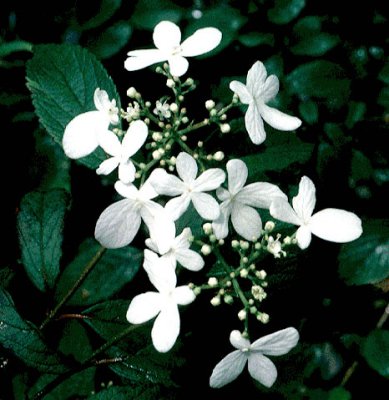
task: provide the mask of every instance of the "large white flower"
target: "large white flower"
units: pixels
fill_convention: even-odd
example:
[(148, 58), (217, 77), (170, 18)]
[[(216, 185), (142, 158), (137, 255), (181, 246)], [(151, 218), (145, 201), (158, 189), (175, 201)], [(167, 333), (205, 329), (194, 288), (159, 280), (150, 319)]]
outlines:
[(115, 182), (115, 188), (119, 194), (126, 198), (114, 203), (105, 209), (100, 216), (96, 224), (95, 231), (95, 237), (105, 248), (119, 248), (128, 245), (133, 239), (137, 233), (143, 220), (150, 230), (157, 214), (164, 213), (163, 207), (157, 203), (151, 200), (158, 195), (150, 184), (150, 177), (139, 190), (132, 184), (126, 185), (119, 181)]
[(154, 285), (158, 292), (147, 292), (134, 297), (128, 309), (126, 317), (129, 322), (133, 324), (139, 324), (147, 321), (157, 316), (152, 329), (151, 335), (154, 347), (160, 352), (167, 352), (172, 348), (180, 332), (180, 318), (178, 309), (178, 305), (186, 305), (191, 303), (195, 298), (193, 291), (187, 286), (176, 287), (177, 279), (173, 268), (151, 251), (145, 250), (144, 267), (152, 284)]
[(297, 343), (299, 339), (299, 334), (295, 328), (290, 327), (262, 337), (251, 344), (249, 340), (243, 337), (239, 331), (235, 330), (230, 333), (230, 342), (237, 350), (230, 353), (218, 363), (214, 369), (210, 378), (210, 386), (214, 388), (219, 388), (231, 382), (237, 378), (243, 370), (248, 361), (248, 370), (251, 376), (262, 384), (267, 387), (271, 387), (274, 383), (277, 377), (277, 370), (273, 362), (267, 356), (279, 356), (288, 353)]
[(181, 179), (161, 169), (154, 170), (154, 177), (152, 184), (158, 193), (169, 196), (180, 196), (168, 201), (165, 208), (175, 221), (187, 210), (191, 201), (201, 217), (207, 220), (213, 220), (219, 217), (220, 211), (219, 204), (211, 195), (203, 192), (217, 189), (225, 181), (225, 175), (224, 171), (218, 168), (212, 168), (205, 171), (196, 178), (198, 171), (197, 163), (193, 157), (186, 153), (182, 152), (177, 156), (176, 167), (178, 175)]
[(131, 123), (121, 143), (117, 136), (111, 131), (107, 130), (98, 135), (98, 140), (99, 144), (107, 154), (113, 156), (102, 162), (96, 172), (99, 174), (108, 175), (119, 166), (119, 179), (126, 184), (135, 180), (135, 167), (130, 157), (134, 155), (137, 152), (147, 139), (148, 131), (147, 125), (142, 121), (138, 120)]
[(267, 72), (262, 62), (257, 61), (248, 72), (247, 76), (246, 85), (238, 81), (232, 81), (230, 84), (230, 89), (239, 96), (241, 102), (249, 105), (245, 115), (245, 125), (250, 138), (254, 144), (261, 144), (266, 138), (266, 133), (264, 128), (263, 119), (272, 127), (284, 131), (296, 130), (301, 124), (301, 119), (291, 116), (281, 112), (275, 108), (269, 107), (266, 103), (273, 99), (277, 94), (279, 90), (279, 79), (274, 75), (267, 76)]
[(146, 245), (152, 250), (162, 255), (161, 259), (165, 260), (171, 265), (173, 270), (175, 269), (178, 261), (183, 267), (193, 271), (198, 271), (204, 267), (204, 259), (196, 252), (190, 249), (192, 232), (190, 228), (185, 228), (176, 238), (176, 230), (174, 222), (175, 221), (169, 220), (168, 215), (160, 214), (152, 225), (150, 231), (150, 238), (146, 240)]
[(185, 57), (197, 56), (208, 52), (217, 47), (221, 40), (222, 34), (218, 29), (209, 27), (200, 29), (193, 34), (180, 44), (181, 40), (181, 31), (177, 25), (168, 21), (162, 21), (154, 27), (153, 38), (156, 49), (139, 50), (131, 51), (126, 55), (131, 56), (126, 60), (124, 65), (127, 70), (131, 71), (138, 70), (159, 62), (168, 61), (172, 76), (181, 76), (185, 74), (188, 68), (188, 62)]
[(287, 200), (287, 196), (275, 185), (264, 182), (253, 183), (245, 186), (248, 174), (247, 166), (242, 160), (234, 159), (227, 162), (228, 184), (228, 190), (219, 187), (216, 192), (217, 196), (222, 202), (220, 206), (220, 216), (212, 222), (212, 226), (215, 236), (219, 239), (225, 238), (228, 234), (228, 223), (230, 216), (232, 224), (237, 233), (247, 240), (252, 240), (259, 237), (262, 227), (262, 222), (258, 212), (252, 207), (268, 209), (272, 201), (277, 198), (282, 198)]
[(118, 110), (115, 99), (110, 101), (106, 91), (97, 88), (94, 93), (94, 102), (96, 109), (95, 111), (90, 111), (80, 114), (71, 120), (66, 126), (62, 141), (65, 154), (70, 158), (77, 159), (91, 154), (99, 145), (98, 138), (99, 134), (105, 132), (111, 124), (115, 125), (119, 123)]
[(320, 211), (312, 215), (316, 201), (316, 192), (314, 184), (307, 176), (301, 178), (298, 195), (292, 199), (293, 209), (285, 199), (275, 199), (270, 206), (270, 214), (275, 218), (285, 222), (300, 226), (296, 233), (297, 242), (300, 248), (304, 249), (308, 247), (311, 241), (312, 233), (322, 239), (334, 242), (342, 243), (351, 241), (357, 239), (362, 233), (362, 226), (360, 218), (353, 213), (340, 209), (328, 208)]

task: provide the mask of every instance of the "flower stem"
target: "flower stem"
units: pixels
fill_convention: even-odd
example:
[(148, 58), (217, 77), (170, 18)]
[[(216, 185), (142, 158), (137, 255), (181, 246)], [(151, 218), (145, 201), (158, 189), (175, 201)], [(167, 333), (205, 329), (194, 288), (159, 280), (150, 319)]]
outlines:
[(82, 273), (78, 279), (62, 299), (49, 314), (40, 326), (40, 329), (43, 329), (56, 315), (60, 309), (70, 298), (79, 287), (96, 264), (100, 259), (106, 250), (107, 249), (101, 246), (97, 252), (89, 262), (84, 269)]

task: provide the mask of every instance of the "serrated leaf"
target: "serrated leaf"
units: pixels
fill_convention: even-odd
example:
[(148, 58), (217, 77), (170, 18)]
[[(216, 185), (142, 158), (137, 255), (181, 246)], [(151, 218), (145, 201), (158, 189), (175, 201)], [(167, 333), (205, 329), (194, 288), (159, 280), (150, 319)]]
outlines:
[(60, 265), (63, 223), (65, 212), (69, 203), (69, 197), (65, 191), (56, 189), (51, 191), (41, 192), (31, 192), (24, 196), (21, 202), (20, 209), (17, 220), (17, 224), (23, 264), (30, 279), (40, 291), (46, 291), (54, 287), (57, 278), (60, 271)]
[(298, 16), (298, 15), (305, 6), (305, 0), (276, 0), (273, 8), (268, 11), (268, 17), (270, 21), (276, 24), (286, 24), (288, 23)]
[(55, 374), (63, 372), (65, 368), (60, 362), (58, 356), (47, 347), (42, 338), (37, 328), (31, 323), (23, 320), (17, 311), (10, 295), (0, 287), (0, 344), (11, 351), (27, 365), (41, 372)]
[(308, 123), (309, 124), (314, 124), (318, 122), (319, 114), (318, 106), (317, 103), (311, 100), (307, 100), (309, 101), (301, 102), (299, 105), (299, 112), (304, 121)]
[[(62, 138), (66, 126), (73, 118), (82, 113), (96, 109), (93, 98), (96, 87), (105, 90), (111, 99), (115, 99), (120, 109), (120, 103), (119, 96), (111, 79), (102, 65), (93, 54), (78, 46), (63, 44), (57, 45), (51, 44), (34, 46), (34, 56), (27, 64), (27, 85), (32, 94), (32, 98), (35, 109), (41, 123), (56, 142), (62, 146)], [(106, 158), (102, 149), (98, 148), (94, 153), (78, 161), (90, 168), (95, 169)]]
[(99, 36), (94, 41), (89, 41), (88, 46), (89, 50), (93, 52), (98, 58), (102, 59), (109, 58), (119, 52), (128, 42), (131, 36), (132, 31), (131, 27), (127, 21), (118, 21), (113, 25), (108, 28), (99, 34)]
[(127, 400), (131, 399), (142, 400), (148, 400), (160, 398), (159, 393), (159, 388), (155, 386), (151, 387), (145, 387), (143, 384), (138, 387), (130, 386), (123, 387), (113, 386), (107, 389), (101, 391), (88, 397), (87, 399), (96, 400)]
[(0, 58), (5, 57), (11, 54), (16, 52), (25, 51), (32, 52), (32, 44), (29, 42), (21, 40), (14, 40), (14, 41), (2, 43), (0, 45)]
[(378, 283), (389, 276), (389, 222), (385, 220), (377, 220), (364, 224), (364, 234), (357, 240), (342, 246), (339, 256), (339, 275), (350, 285), (354, 284), (358, 285)]
[(337, 36), (324, 32), (317, 32), (319, 33), (314, 33), (302, 39), (295, 45), (291, 47), (291, 51), (296, 55), (319, 56), (323, 55), (333, 48), (339, 44), (340, 40)]
[[(68, 301), (67, 305), (91, 305), (107, 299), (117, 292), (125, 285), (131, 281), (139, 269), (143, 255), (141, 251), (133, 247), (125, 247), (118, 249), (110, 249), (106, 250), (83, 282)], [(74, 284), (80, 276), (85, 267), (94, 257), (101, 250), (101, 246), (93, 239), (87, 239), (80, 247), (79, 252), (75, 259), (67, 266), (61, 275), (58, 284), (56, 288), (55, 297), (58, 300), (62, 299), (68, 291)]]
[(389, 377), (389, 331), (385, 330), (376, 329), (369, 334), (364, 343), (362, 349), (362, 354), (372, 369), (376, 370), (380, 374), (385, 377)]
[(81, 25), (81, 29), (86, 30), (96, 28), (103, 24), (105, 22), (109, 20), (121, 6), (121, 0), (100, 0), (100, 4), (98, 13), (93, 17)]

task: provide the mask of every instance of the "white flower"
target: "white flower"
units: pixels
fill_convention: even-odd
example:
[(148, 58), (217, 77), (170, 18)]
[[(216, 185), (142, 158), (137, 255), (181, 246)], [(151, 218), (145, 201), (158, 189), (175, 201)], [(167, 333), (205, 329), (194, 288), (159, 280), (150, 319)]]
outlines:
[(219, 216), (220, 212), (219, 206), (216, 200), (210, 195), (204, 192), (217, 189), (225, 180), (225, 175), (224, 171), (218, 168), (212, 168), (204, 172), (197, 177), (198, 169), (195, 159), (187, 153), (182, 152), (177, 156), (176, 165), (176, 169), (180, 179), (162, 169), (153, 170), (155, 179), (152, 180), (152, 184), (158, 193), (170, 196), (180, 196), (168, 201), (165, 208), (170, 214), (174, 220), (177, 220), (187, 209), (191, 201), (201, 217), (207, 220), (214, 220)]
[(146, 245), (152, 250), (162, 255), (162, 259), (167, 261), (168, 264), (172, 266), (173, 270), (176, 269), (177, 261), (184, 267), (190, 270), (195, 271), (202, 269), (204, 265), (204, 261), (198, 253), (189, 249), (191, 244), (190, 239), (192, 236), (191, 228), (185, 228), (180, 235), (176, 237), (175, 223), (164, 214), (160, 214), (154, 221), (150, 229), (150, 238), (146, 240)]
[(170, 118), (171, 114), (170, 108), (166, 101), (163, 103), (162, 104), (159, 100), (157, 101), (156, 102), (156, 106), (153, 111), (153, 113), (161, 118), (166, 118), (166, 119)]
[(266, 138), (263, 121), (264, 119), (271, 127), (284, 131), (296, 130), (301, 124), (301, 119), (287, 115), (274, 108), (267, 106), (266, 103), (273, 99), (277, 94), (279, 90), (279, 83), (278, 78), (274, 75), (267, 76), (267, 72), (263, 63), (257, 61), (248, 72), (247, 76), (246, 85), (238, 81), (232, 81), (230, 84), (230, 89), (239, 96), (241, 102), (249, 105), (245, 115), (245, 125), (250, 138), (254, 144), (261, 144)]
[(298, 246), (302, 249), (307, 248), (311, 241), (311, 235), (313, 234), (324, 240), (341, 243), (348, 242), (357, 239), (362, 233), (362, 227), (360, 218), (353, 213), (340, 209), (328, 208), (320, 211), (312, 215), (316, 201), (315, 187), (312, 181), (308, 177), (304, 176), (300, 182), (298, 195), (292, 199), (293, 209), (285, 199), (278, 199), (274, 200), (270, 207), (270, 214), (276, 219), (299, 226), (296, 235)]
[(111, 205), (104, 210), (97, 221), (95, 229), (95, 237), (105, 248), (119, 248), (128, 245), (133, 239), (137, 233), (143, 220), (149, 229), (157, 215), (164, 212), (163, 207), (157, 203), (151, 200), (158, 195), (150, 184), (151, 175), (149, 178), (139, 190), (132, 184), (126, 185), (119, 181), (115, 182), (115, 188), (119, 194), (126, 198)]
[(131, 51), (126, 55), (130, 56), (125, 62), (124, 67), (130, 71), (138, 70), (159, 62), (168, 61), (172, 76), (181, 76), (185, 74), (188, 68), (188, 62), (185, 57), (197, 56), (208, 52), (217, 47), (221, 40), (222, 34), (217, 28), (204, 28), (198, 30), (181, 44), (181, 32), (178, 26), (171, 22), (167, 21), (162, 21), (154, 27), (153, 38), (156, 49), (140, 50)]
[(237, 349), (229, 354), (218, 363), (214, 369), (210, 378), (210, 386), (214, 388), (219, 388), (231, 382), (237, 378), (243, 370), (248, 361), (248, 370), (252, 378), (258, 381), (266, 387), (271, 387), (274, 383), (277, 377), (277, 370), (273, 362), (267, 356), (279, 356), (288, 353), (297, 343), (299, 339), (299, 334), (295, 328), (290, 327), (262, 337), (251, 344), (249, 340), (244, 338), (239, 331), (235, 330), (230, 333), (230, 341), (233, 347)]
[(107, 130), (110, 124), (116, 125), (119, 122), (118, 111), (115, 100), (110, 101), (106, 91), (97, 88), (94, 93), (94, 103), (97, 110), (80, 114), (71, 120), (66, 126), (62, 141), (64, 152), (69, 158), (76, 159), (89, 155), (98, 147), (98, 134)]
[(195, 298), (193, 291), (187, 286), (176, 287), (177, 282), (175, 273), (171, 266), (161, 259), (154, 253), (145, 249), (144, 267), (152, 284), (154, 285), (158, 292), (148, 292), (135, 296), (131, 302), (126, 315), (128, 321), (133, 324), (139, 324), (147, 321), (157, 316), (152, 329), (151, 335), (154, 347), (160, 352), (167, 352), (173, 347), (179, 334), (180, 328), (180, 318), (178, 310), (178, 305), (186, 305), (191, 303)]
[(136, 153), (145, 142), (148, 134), (148, 129), (146, 124), (142, 121), (137, 120), (131, 123), (121, 143), (117, 137), (113, 132), (108, 130), (98, 135), (99, 144), (107, 154), (113, 156), (102, 162), (96, 171), (99, 174), (108, 175), (119, 166), (119, 180), (126, 184), (135, 180), (135, 167), (130, 157)]
[(270, 183), (260, 182), (254, 183), (244, 186), (247, 179), (248, 173), (246, 165), (242, 160), (234, 159), (227, 162), (228, 184), (228, 190), (219, 187), (216, 192), (217, 196), (222, 202), (220, 206), (220, 216), (212, 222), (212, 226), (215, 236), (219, 239), (225, 238), (228, 234), (228, 223), (230, 216), (232, 224), (237, 233), (247, 240), (251, 241), (254, 237), (258, 238), (261, 232), (262, 226), (262, 222), (258, 212), (252, 207), (268, 209), (272, 201), (277, 198), (282, 198), (287, 199), (286, 195), (276, 186)]

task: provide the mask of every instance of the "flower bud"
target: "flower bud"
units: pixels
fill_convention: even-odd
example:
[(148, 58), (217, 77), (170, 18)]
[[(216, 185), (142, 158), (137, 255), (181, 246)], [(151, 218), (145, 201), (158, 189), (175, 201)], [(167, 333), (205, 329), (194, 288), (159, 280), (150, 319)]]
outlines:
[(204, 223), (202, 227), (204, 232), (206, 235), (210, 235), (212, 232), (212, 224), (208, 222), (206, 223)]
[(275, 227), (275, 223), (272, 221), (268, 221), (266, 222), (264, 227), (265, 231), (269, 232), (273, 231)]
[(227, 304), (232, 304), (233, 302), (233, 297), (230, 295), (225, 295), (224, 298), (224, 302)]
[(215, 102), (212, 100), (207, 100), (205, 103), (205, 108), (210, 111), (212, 109), (215, 107)]
[(222, 133), (229, 133), (231, 129), (230, 125), (227, 123), (222, 124), (220, 125), (220, 129)]
[(201, 248), (201, 253), (205, 256), (209, 255), (212, 251), (212, 249), (210, 245), (206, 244), (204, 244)]
[(239, 311), (238, 314), (238, 318), (243, 321), (244, 320), (246, 319), (247, 315), (247, 314), (246, 310), (243, 309)]
[(134, 87), (130, 87), (127, 91), (127, 96), (131, 98), (135, 98), (137, 93), (136, 89)]
[(208, 285), (212, 287), (216, 287), (218, 285), (218, 281), (216, 277), (210, 277), (208, 280)]
[(158, 150), (154, 150), (152, 153), (152, 157), (154, 160), (158, 160), (160, 159), (162, 155), (161, 154)]
[(221, 301), (219, 296), (216, 296), (212, 298), (210, 302), (213, 306), (217, 306), (220, 305)]
[(245, 268), (244, 268), (238, 273), (240, 273), (240, 277), (245, 278), (247, 278), (248, 274), (249, 276), (249, 271)]
[(173, 88), (175, 85), (175, 83), (173, 79), (167, 79), (166, 86), (170, 88)]
[(178, 110), (178, 105), (175, 103), (171, 103), (169, 107), (172, 112), (176, 113)]
[(213, 155), (213, 159), (216, 161), (222, 161), (224, 158), (224, 153), (222, 151), (218, 151)]

